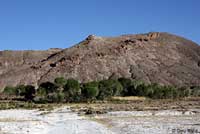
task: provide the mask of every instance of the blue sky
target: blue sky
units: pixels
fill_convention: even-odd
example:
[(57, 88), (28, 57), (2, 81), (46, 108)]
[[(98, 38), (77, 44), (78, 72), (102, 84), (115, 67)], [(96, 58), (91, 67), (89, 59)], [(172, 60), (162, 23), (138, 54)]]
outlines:
[(123, 34), (127, 34), (144, 33), (152, 31), (170, 32), (190, 39), (200, 44), (200, 0), (0, 0), (0, 50), (28, 50), (26, 49), (42, 50), (50, 48), (67, 48), (79, 42), (84, 39), (90, 34), (94, 34), (100, 36), (115, 36)]

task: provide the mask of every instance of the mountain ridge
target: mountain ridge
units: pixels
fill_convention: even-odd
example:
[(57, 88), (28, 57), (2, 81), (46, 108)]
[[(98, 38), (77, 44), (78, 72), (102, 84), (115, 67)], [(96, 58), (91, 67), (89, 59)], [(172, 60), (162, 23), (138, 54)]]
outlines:
[(163, 32), (153, 32), (145, 34), (132, 34), (115, 37), (102, 37), (93, 35), (89, 35), (86, 39), (75, 45), (69, 48), (63, 49), (51, 49), (44, 51), (0, 51), (0, 89), (6, 86), (15, 86), (21, 84), (30, 84), (36, 86), (41, 83), (47, 81), (52, 81), (57, 77), (73, 78), (83, 82), (106, 79), (114, 75), (117, 77), (125, 77), (144, 81), (148, 83), (158, 83), (166, 85), (187, 86), (200, 85), (200, 46), (197, 44), (187, 39), (171, 34)]

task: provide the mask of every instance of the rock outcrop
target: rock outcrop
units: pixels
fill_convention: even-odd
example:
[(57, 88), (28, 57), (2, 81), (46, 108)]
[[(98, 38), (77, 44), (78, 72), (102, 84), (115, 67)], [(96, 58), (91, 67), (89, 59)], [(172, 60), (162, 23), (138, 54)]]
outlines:
[(184, 86), (193, 86), (200, 85), (200, 46), (193, 42), (178, 36), (166, 33), (147, 33), (149, 34), (128, 35), (124, 35), (117, 37), (100, 37), (91, 35), (83, 41), (73, 47), (61, 50), (59, 49), (51, 49), (47, 51), (4, 51), (0, 52), (0, 88), (3, 88), (8, 85), (13, 86), (21, 84), (31, 84), (36, 86), (41, 83), (47, 81), (52, 81), (57, 77), (74, 78), (82, 82), (106, 79), (112, 76), (119, 77), (126, 77), (144, 81), (150, 83), (158, 83), (167, 85)]

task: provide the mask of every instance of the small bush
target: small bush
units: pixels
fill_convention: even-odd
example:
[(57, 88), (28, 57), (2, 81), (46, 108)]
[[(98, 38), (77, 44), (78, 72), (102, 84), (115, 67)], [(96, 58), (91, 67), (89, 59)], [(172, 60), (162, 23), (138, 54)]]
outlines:
[(4, 88), (3, 93), (7, 95), (13, 95), (17, 96), (19, 94), (17, 89), (14, 87), (8, 86)]
[(37, 90), (36, 93), (34, 100), (35, 102), (40, 103), (45, 103), (50, 102), (48, 98), (49, 95), (57, 92), (58, 86), (53, 83), (49, 82), (44, 82), (46, 83), (42, 83)]
[(164, 97), (162, 98), (167, 99), (172, 99), (177, 98), (178, 93), (177, 95), (177, 89), (173, 87), (169, 86), (165, 86), (163, 87)]
[(110, 98), (111, 96), (115, 96), (120, 95), (123, 89), (123, 87), (119, 81), (117, 80), (113, 80), (109, 79), (107, 80), (103, 80), (99, 82), (99, 94), (97, 98), (102, 100), (106, 98)]
[(83, 84), (82, 90), (82, 94), (85, 99), (90, 99), (88, 100), (92, 99), (96, 99), (97, 96), (99, 92), (98, 83), (99, 82), (91, 82)]
[(143, 83), (138, 81), (134, 81), (134, 83), (133, 81), (130, 87), (128, 87), (126, 96), (148, 96), (146, 95), (150, 93), (147, 93), (150, 91), (147, 89), (151, 89), (149, 88)]
[(190, 93), (192, 96), (199, 97), (200, 95), (200, 87), (195, 87), (191, 89), (190, 88)]
[(48, 103), (48, 101), (47, 96), (35, 96), (33, 100), (35, 103), (39, 103), (43, 104)]
[(75, 102), (80, 101), (81, 94), (81, 90), (80, 85), (78, 81), (73, 79), (68, 79), (66, 85), (65, 84), (64, 89), (63, 91), (65, 95), (66, 101), (70, 102), (77, 101)]
[(17, 93), (18, 95), (23, 96), (24, 96), (24, 95), (26, 91), (26, 86), (24, 85), (19, 85), (16, 87)]
[(123, 90), (121, 94), (124, 96), (128, 96), (129, 94), (128, 87), (129, 89), (131, 85), (132, 87), (132, 80), (127, 78), (119, 78), (118, 80), (122, 86), (123, 88)]
[(24, 99), (25, 98), (27, 100), (33, 100), (33, 99), (35, 96), (36, 91), (34, 86), (29, 85), (25, 87)]
[(67, 81), (66, 79), (62, 77), (59, 77), (55, 79), (54, 82), (56, 85), (60, 87), (64, 87), (66, 85)]
[(39, 87), (37, 90), (36, 96), (47, 96), (48, 93), (46, 89), (42, 87)]
[(40, 84), (39, 88), (40, 88), (44, 89), (47, 94), (52, 93), (57, 91), (58, 87), (56, 84), (49, 82), (45, 82), (41, 84)]
[(52, 93), (47, 96), (48, 103), (49, 102), (58, 102), (56, 103), (64, 102), (65, 95), (63, 94), (65, 93), (59, 92), (57, 93)]

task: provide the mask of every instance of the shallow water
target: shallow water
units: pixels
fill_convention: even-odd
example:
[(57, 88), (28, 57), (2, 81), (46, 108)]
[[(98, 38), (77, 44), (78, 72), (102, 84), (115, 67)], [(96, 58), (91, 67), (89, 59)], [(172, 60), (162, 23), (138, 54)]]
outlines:
[(75, 113), (71, 112), (68, 107), (63, 107), (55, 110), (50, 113), (42, 114), (45, 111), (29, 110), (6, 110), (0, 111), (0, 134), (67, 134), (128, 134), (145, 134), (143, 133), (152, 134), (180, 134), (200, 133), (200, 115), (199, 110), (189, 110), (184, 112), (180, 111), (173, 110), (173, 111), (168, 110), (162, 111), (136, 111), (128, 112), (124, 111), (118, 112), (111, 112), (107, 114), (102, 115), (98, 115), (87, 117), (79, 116)]

